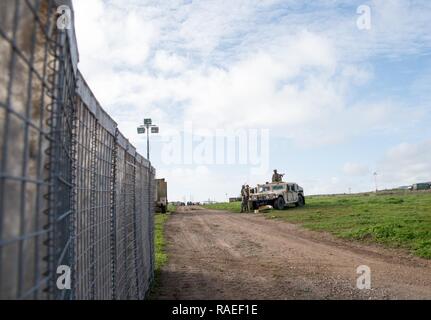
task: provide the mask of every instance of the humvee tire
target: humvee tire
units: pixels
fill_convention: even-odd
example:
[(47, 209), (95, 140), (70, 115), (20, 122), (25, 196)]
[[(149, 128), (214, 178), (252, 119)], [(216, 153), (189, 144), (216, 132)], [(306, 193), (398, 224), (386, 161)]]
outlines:
[(258, 207), (257, 203), (253, 201), (252, 203), (251, 201), (251, 206), (252, 210), (257, 210), (258, 208)]
[(301, 207), (305, 205), (305, 200), (303, 196), (301, 195), (298, 196), (298, 201), (295, 205), (298, 207)]
[(283, 210), (285, 206), (285, 202), (283, 198), (284, 197), (280, 197), (275, 200), (274, 201), (274, 208), (277, 210)]

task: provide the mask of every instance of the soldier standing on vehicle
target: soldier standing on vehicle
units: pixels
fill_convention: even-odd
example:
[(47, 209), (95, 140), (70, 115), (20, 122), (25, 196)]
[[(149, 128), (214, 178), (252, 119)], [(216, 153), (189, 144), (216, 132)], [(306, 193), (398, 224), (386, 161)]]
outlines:
[(283, 179), (284, 174), (279, 174), (275, 168), (272, 178), (272, 182), (274, 183), (275, 182), (282, 182), (282, 177)]

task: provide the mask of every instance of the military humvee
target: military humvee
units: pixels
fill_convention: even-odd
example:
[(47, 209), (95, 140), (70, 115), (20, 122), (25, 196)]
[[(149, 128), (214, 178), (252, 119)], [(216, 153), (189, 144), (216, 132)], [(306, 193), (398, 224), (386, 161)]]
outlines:
[(281, 210), (288, 205), (303, 206), (305, 205), (305, 201), (304, 192), (302, 187), (295, 183), (281, 182), (276, 183), (269, 183), (257, 186), (256, 192), (250, 195), (251, 207), (255, 210), (264, 205), (269, 205), (273, 206), (276, 210)]

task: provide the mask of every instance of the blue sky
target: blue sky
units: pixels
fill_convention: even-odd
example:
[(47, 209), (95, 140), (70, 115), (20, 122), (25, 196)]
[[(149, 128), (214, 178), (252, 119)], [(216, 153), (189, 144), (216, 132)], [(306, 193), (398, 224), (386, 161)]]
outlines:
[[(136, 134), (136, 127), (144, 117), (150, 117), (161, 127), (161, 135), (152, 137), (152, 160), (159, 176), (168, 179), (170, 200), (221, 200), (237, 194), (242, 183), (253, 185), (268, 180), (274, 167), (286, 173), (286, 180), (299, 182), (308, 194), (367, 191), (374, 188), (373, 172), (377, 171), (379, 188), (410, 184), (420, 180), (431, 181), (431, 59), (431, 2), (399, 0), (352, 1), (324, 0), (320, 1), (278, 0), (194, 1), (74, 0), (76, 26), (80, 56), (80, 68), (99, 100), (142, 154), (145, 154), (145, 139)], [(268, 158), (266, 169), (258, 173), (254, 172), (250, 163), (220, 164), (194, 162), (189, 164), (179, 161), (168, 163), (162, 154), (173, 145), (175, 136), (182, 142), (184, 122), (192, 121), (195, 141), (193, 151), (200, 146), (199, 138), (211, 140), (217, 130), (244, 132), (268, 130), (270, 139), (264, 156)], [(371, 24), (367, 31), (357, 28), (357, 7), (364, 4), (370, 8)]]

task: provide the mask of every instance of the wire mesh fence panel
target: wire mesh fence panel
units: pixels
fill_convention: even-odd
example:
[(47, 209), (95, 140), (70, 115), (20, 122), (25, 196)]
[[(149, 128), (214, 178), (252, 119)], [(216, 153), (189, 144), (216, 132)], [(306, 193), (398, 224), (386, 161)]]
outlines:
[(149, 249), (150, 253), (146, 259), (149, 261), (149, 266), (150, 278), (147, 283), (153, 280), (154, 276), (155, 264), (156, 259), (155, 258), (155, 246), (154, 241), (155, 237), (154, 232), (154, 227), (155, 223), (154, 219), (155, 211), (155, 202), (154, 200), (156, 196), (156, 186), (155, 177), (156, 173), (154, 168), (148, 163), (149, 169), (149, 175), (147, 178), (147, 183), (149, 190), (149, 195), (148, 204), (149, 210), (146, 210), (146, 214), (148, 217), (148, 230), (145, 234), (145, 239), (148, 239), (149, 245)]
[(126, 269), (128, 281), (128, 287), (127, 298), (132, 299), (138, 298), (138, 289), (136, 277), (136, 258), (135, 254), (136, 242), (136, 236), (135, 229), (136, 231), (135, 217), (136, 213), (135, 202), (136, 195), (135, 194), (135, 177), (136, 165), (134, 156), (135, 152), (132, 150), (133, 156), (130, 149), (126, 154), (126, 165), (125, 186), (126, 206), (124, 214), (125, 214), (125, 224), (124, 228), (126, 245), (125, 259), (129, 262)]
[(58, 288), (56, 276), (58, 266), (66, 266), (74, 270), (74, 254), (75, 220), (76, 216), (74, 203), (75, 183), (74, 179), (75, 171), (75, 133), (76, 116), (75, 99), (75, 78), (70, 51), (69, 44), (64, 33), (60, 33), (58, 37), (56, 50), (58, 55), (55, 82), (56, 89), (53, 107), (50, 119), (50, 132), (51, 146), (49, 150), (50, 189), (48, 198), (49, 202), (49, 219), (50, 237), (48, 242), (49, 250), (49, 267), (51, 278), (51, 293), (54, 299), (68, 299), (73, 298), (73, 290)]
[(77, 158), (76, 171), (76, 231), (76, 259), (75, 270), (77, 277), (75, 277), (75, 285), (76, 297), (79, 299), (89, 299), (92, 293), (91, 286), (91, 277), (92, 259), (91, 252), (93, 244), (92, 237), (93, 228), (91, 218), (92, 217), (94, 190), (92, 188), (94, 170), (93, 165), (93, 140), (96, 128), (96, 119), (81, 101), (79, 100), (77, 116), (78, 120), (77, 129), (78, 129), (76, 154)]
[(52, 105), (56, 86), (54, 86), (56, 53), (54, 22), (54, 1), (26, 1), (4, 0), (0, 2), (0, 187), (0, 298), (11, 299), (45, 298), (48, 279), (47, 268), (44, 258), (48, 255), (46, 244), (48, 231), (48, 217), (44, 214), (47, 207), (46, 195), (49, 187), (47, 163), (49, 159), (45, 152), (49, 146), (47, 121), (50, 116), (48, 111)]
[(133, 220), (134, 211), (135, 207), (134, 203), (135, 199), (135, 168), (134, 159), (128, 151), (129, 145), (125, 138), (120, 134), (118, 138), (117, 170), (117, 208), (116, 212), (117, 218), (117, 267), (118, 299), (132, 299), (136, 298), (136, 286), (134, 281), (135, 267), (135, 263), (133, 253), (134, 244), (133, 229), (134, 225)]
[(100, 106), (77, 68), (78, 57), (74, 29), (59, 30), (57, 25), (59, 14), (58, 6), (65, 4), (72, 8), (69, 0), (1, 0), (0, 5), (0, 242), (0, 299), (142, 299), (148, 290), (152, 275), (154, 257), (152, 233), (154, 172), (147, 160), (143, 159), (119, 131), (116, 124)]
[(142, 195), (137, 201), (137, 208), (138, 242), (138, 252), (140, 252), (140, 257), (148, 257), (145, 259), (138, 260), (138, 275), (140, 282), (144, 284), (144, 286), (141, 290), (141, 294), (145, 294), (149, 289), (149, 285), (153, 277), (153, 252), (151, 249), (153, 242), (152, 225), (152, 212), (154, 212), (154, 208), (152, 206), (154, 194), (151, 194), (151, 181), (154, 180), (154, 174), (147, 160), (140, 158), (141, 162), (138, 167), (137, 182), (136, 184), (138, 192), (136, 193)]
[(110, 134), (101, 124), (97, 122), (96, 150), (95, 185), (95, 204), (93, 221), (95, 222), (94, 229), (95, 240), (94, 243), (94, 252), (95, 262), (94, 270), (95, 274), (94, 293), (94, 298), (99, 299), (110, 299), (112, 295), (112, 282), (111, 284), (112, 275), (111, 262), (112, 264), (111, 249), (111, 200), (112, 192), (111, 188), (112, 182), (112, 161), (113, 151), (115, 147), (115, 137)]
[[(149, 278), (148, 270), (146, 270), (146, 262), (143, 258), (144, 256), (148, 256), (149, 252), (146, 251), (145, 241), (145, 237), (143, 235), (143, 230), (147, 228), (145, 220), (145, 211), (146, 203), (144, 197), (140, 196), (135, 199), (136, 225), (136, 256), (137, 258), (136, 263), (136, 267), (137, 273), (136, 275), (138, 282), (143, 284), (143, 286), (140, 290), (139, 295), (139, 299), (143, 299), (143, 296), (149, 288), (147, 282)], [(135, 182), (136, 194), (143, 195), (147, 189), (144, 184), (147, 178), (144, 175), (143, 158), (137, 155), (136, 164), (136, 177)]]
[(116, 217), (116, 231), (115, 229), (116, 237), (116, 256), (115, 260), (116, 264), (116, 290), (118, 299), (127, 299), (128, 297), (129, 285), (127, 273), (128, 265), (126, 257), (127, 240), (126, 233), (126, 204), (127, 200), (126, 181), (126, 149), (123, 148), (120, 143), (125, 140), (121, 135), (118, 137), (117, 152), (116, 179), (116, 201), (115, 205)]

